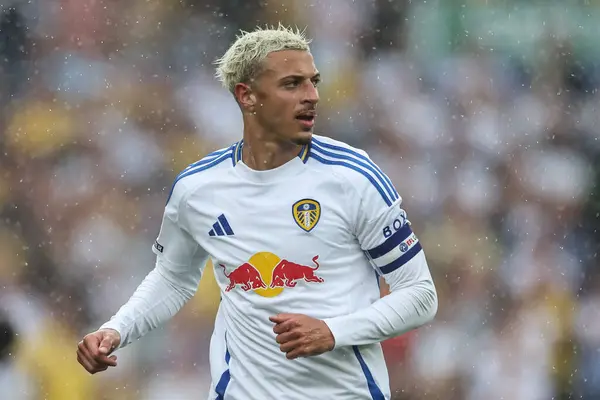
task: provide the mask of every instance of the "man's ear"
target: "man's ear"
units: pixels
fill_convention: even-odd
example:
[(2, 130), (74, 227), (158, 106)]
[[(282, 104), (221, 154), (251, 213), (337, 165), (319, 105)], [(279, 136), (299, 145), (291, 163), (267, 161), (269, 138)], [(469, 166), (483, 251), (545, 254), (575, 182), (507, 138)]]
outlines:
[(257, 101), (256, 96), (251, 87), (244, 83), (237, 83), (234, 89), (234, 95), (240, 105), (244, 110), (253, 111)]

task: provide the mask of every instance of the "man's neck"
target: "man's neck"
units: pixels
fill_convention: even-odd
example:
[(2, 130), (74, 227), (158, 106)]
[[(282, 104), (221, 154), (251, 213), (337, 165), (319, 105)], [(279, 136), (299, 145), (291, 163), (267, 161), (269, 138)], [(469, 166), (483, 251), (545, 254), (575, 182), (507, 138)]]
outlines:
[(250, 168), (256, 170), (267, 170), (276, 168), (288, 162), (298, 155), (302, 147), (291, 142), (287, 141), (266, 140), (249, 134), (245, 134), (242, 151), (242, 161)]

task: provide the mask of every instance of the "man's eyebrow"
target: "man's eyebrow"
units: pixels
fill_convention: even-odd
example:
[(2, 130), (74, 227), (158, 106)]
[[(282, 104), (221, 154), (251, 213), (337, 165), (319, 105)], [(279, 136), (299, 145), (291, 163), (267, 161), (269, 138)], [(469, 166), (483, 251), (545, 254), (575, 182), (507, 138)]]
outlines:
[[(279, 81), (282, 81), (288, 79), (303, 79), (307, 78), (303, 75), (301, 74), (289, 74), (291, 75), (287, 75), (279, 79)], [(312, 80), (320, 79), (321, 78), (321, 74), (319, 73), (317, 73), (310, 78)]]

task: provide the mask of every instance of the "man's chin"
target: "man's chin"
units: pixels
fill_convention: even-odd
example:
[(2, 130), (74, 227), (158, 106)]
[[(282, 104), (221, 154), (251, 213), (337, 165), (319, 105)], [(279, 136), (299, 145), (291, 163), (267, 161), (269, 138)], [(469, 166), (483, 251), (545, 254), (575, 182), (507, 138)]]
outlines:
[(306, 145), (311, 143), (312, 137), (312, 130), (308, 131), (304, 131), (300, 132), (291, 140), (294, 144), (299, 145)]

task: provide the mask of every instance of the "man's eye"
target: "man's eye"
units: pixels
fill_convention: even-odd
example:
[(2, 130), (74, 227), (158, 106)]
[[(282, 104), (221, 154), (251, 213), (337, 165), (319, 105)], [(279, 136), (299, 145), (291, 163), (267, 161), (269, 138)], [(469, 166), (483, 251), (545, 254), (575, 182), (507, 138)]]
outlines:
[(292, 88), (297, 87), (299, 82), (297, 81), (293, 81), (285, 83), (285, 87), (287, 87)]

